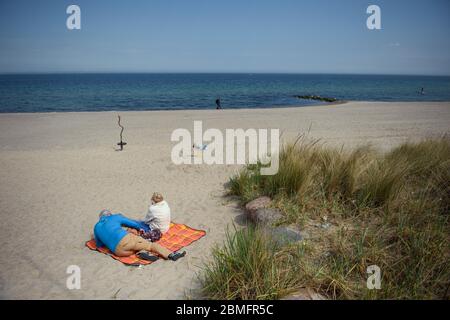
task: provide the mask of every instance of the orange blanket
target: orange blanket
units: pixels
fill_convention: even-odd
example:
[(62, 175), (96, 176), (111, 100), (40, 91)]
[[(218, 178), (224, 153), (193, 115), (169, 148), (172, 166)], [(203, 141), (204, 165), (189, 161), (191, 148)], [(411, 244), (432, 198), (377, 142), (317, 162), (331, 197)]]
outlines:
[[(198, 230), (194, 229), (182, 224), (171, 223), (170, 229), (162, 237), (157, 243), (163, 246), (172, 251), (176, 251), (184, 247), (201, 238), (206, 235), (206, 232), (202, 230)], [(86, 242), (87, 247), (92, 250), (96, 250), (102, 253), (106, 254), (119, 261), (127, 265), (132, 265), (134, 266), (151, 264), (152, 262), (147, 260), (143, 260), (134, 255), (127, 257), (121, 257), (115, 256), (107, 247), (97, 248), (94, 238)]]

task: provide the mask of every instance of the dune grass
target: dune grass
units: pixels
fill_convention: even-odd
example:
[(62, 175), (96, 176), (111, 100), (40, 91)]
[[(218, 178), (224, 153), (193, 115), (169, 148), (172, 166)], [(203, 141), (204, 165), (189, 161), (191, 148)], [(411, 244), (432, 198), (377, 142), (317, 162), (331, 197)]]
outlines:
[(279, 298), (295, 289), (298, 284), (296, 259), (299, 253), (283, 251), (270, 237), (267, 233), (253, 226), (227, 233), (225, 243), (222, 247), (217, 247), (212, 251), (213, 260), (205, 266), (202, 276), (203, 290), (206, 296), (213, 299), (227, 300), (242, 299), (258, 299), (263, 300)]
[[(284, 147), (280, 155), (280, 167), (278, 173), (272, 176), (260, 176), (259, 165), (249, 165), (238, 174), (230, 179), (230, 194), (239, 196), (244, 203), (263, 195), (270, 196), (274, 201), (274, 205), (283, 211), (285, 224), (295, 224), (309, 235), (309, 239), (288, 248), (274, 247), (271, 240), (261, 234), (261, 230), (251, 228), (238, 231), (233, 235), (229, 235), (223, 246), (214, 250), (212, 262), (206, 269), (206, 276), (203, 280), (206, 295), (212, 298), (231, 299), (254, 299), (277, 298), (296, 287), (309, 286), (332, 299), (444, 299), (449, 297), (450, 271), (449, 211), (450, 207), (450, 142), (448, 138), (429, 140), (418, 143), (406, 143), (385, 154), (380, 153), (366, 145), (351, 151), (325, 147), (316, 141), (308, 142), (303, 138)], [(382, 277), (381, 290), (369, 290), (366, 285), (367, 275), (366, 270), (369, 265), (376, 265), (381, 268)], [(316, 226), (325, 220), (332, 226), (325, 229)], [(278, 254), (291, 259), (273, 259)]]

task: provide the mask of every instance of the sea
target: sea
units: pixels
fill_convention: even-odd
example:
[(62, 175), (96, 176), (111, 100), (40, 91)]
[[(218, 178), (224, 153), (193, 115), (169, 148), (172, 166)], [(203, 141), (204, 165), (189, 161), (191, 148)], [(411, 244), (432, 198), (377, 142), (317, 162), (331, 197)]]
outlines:
[(118, 74), (110, 73), (97, 74), (91, 73), (65, 73), (63, 74), (0, 74), (0, 113), (7, 113), (107, 111), (216, 109), (215, 101), (219, 98), (223, 109), (255, 108), (270, 108), (288, 106), (312, 106), (325, 104), (319, 101), (300, 99), (295, 96), (301, 95), (315, 95), (349, 101), (450, 101), (450, 76), (415, 76), (369, 75), (301, 74), (218, 74), (135, 73), (131, 74), (123, 73)]

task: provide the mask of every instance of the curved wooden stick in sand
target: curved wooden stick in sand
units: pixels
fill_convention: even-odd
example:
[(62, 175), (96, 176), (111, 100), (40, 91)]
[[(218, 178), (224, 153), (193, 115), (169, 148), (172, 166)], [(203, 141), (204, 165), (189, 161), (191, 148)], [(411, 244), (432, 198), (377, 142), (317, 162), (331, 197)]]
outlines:
[(118, 117), (118, 124), (121, 129), (120, 136), (120, 142), (116, 144), (120, 146), (120, 151), (123, 151), (123, 146), (127, 144), (127, 143), (122, 141), (122, 136), (124, 129), (124, 128), (121, 124), (121, 118), (119, 114)]

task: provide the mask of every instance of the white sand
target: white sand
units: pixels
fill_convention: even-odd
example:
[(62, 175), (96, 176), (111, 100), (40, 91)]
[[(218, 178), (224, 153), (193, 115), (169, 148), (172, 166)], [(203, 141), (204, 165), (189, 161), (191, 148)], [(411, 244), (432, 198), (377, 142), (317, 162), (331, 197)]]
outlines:
[[(128, 144), (123, 152), (114, 151), (119, 131), (116, 122), (116, 112), (90, 113), (0, 114), (0, 174), (1, 240), (0, 297), (9, 299), (92, 298), (174, 299), (188, 297), (198, 285), (195, 275), (202, 260), (207, 259), (212, 245), (223, 240), (226, 226), (235, 220), (239, 222), (240, 209), (224, 197), (224, 184), (237, 168), (233, 166), (176, 166), (171, 162), (170, 153), (173, 144), (169, 136), (176, 127), (192, 130), (194, 120), (203, 120), (205, 128), (281, 128), (287, 140), (306, 130), (313, 125), (309, 137), (318, 138), (332, 145), (354, 146), (368, 141), (386, 150), (404, 141), (442, 135), (450, 130), (450, 103), (383, 103), (353, 102), (342, 105), (314, 107), (251, 110), (121, 112), (125, 128), (124, 137)], [(177, 263), (163, 261), (141, 268), (127, 267), (109, 257), (86, 249), (83, 244), (90, 236), (100, 210), (106, 208), (122, 212), (132, 218), (143, 218), (152, 191), (159, 191), (165, 194), (173, 213), (173, 220), (207, 230), (207, 236), (187, 248), (188, 255)], [(69, 291), (66, 287), (66, 267), (73, 264), (81, 267), (82, 289)]]

